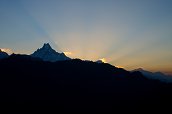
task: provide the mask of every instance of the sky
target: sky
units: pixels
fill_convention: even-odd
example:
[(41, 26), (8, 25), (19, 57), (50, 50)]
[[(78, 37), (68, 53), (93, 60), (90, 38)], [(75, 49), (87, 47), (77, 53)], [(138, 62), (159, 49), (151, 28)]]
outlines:
[(94, 61), (99, 59), (103, 59), (112, 65), (124, 68), (130, 70), (140, 68), (152, 71), (160, 71), (168, 74), (172, 74), (172, 0), (0, 0), (0, 48), (6, 49), (10, 52), (25, 54), (30, 54), (39, 48), (42, 47), (43, 43), (50, 43), (55, 50), (59, 52), (65, 52), (72, 58), (77, 58)]

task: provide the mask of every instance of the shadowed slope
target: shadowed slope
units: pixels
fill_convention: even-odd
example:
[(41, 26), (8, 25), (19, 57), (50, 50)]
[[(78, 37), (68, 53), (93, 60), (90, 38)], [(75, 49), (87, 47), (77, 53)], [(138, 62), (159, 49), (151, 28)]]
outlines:
[(1, 108), (9, 110), (17, 111), (21, 110), (26, 111), (40, 110), (38, 111), (73, 112), (77, 112), (81, 113), (86, 112), (103, 112), (132, 111), (136, 111), (136, 109), (146, 110), (166, 106), (165, 102), (170, 102), (172, 93), (171, 92), (172, 86), (169, 84), (162, 83), (158, 81), (150, 80), (146, 78), (139, 72), (135, 72), (131, 73), (123, 69), (117, 68), (109, 64), (90, 62), (82, 61), (78, 59), (65, 61), (53, 62), (55, 63), (41, 61), (26, 55), (13, 55), (6, 59), (0, 61), (1, 77), (0, 75), (1, 98), (0, 96), (2, 107)]
[(3, 59), (8, 57), (9, 55), (5, 52), (3, 52), (0, 48), (0, 59)]

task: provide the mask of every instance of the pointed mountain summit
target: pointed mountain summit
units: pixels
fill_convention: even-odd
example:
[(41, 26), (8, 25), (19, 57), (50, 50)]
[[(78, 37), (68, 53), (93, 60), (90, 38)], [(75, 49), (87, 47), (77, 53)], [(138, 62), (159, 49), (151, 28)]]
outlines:
[(52, 49), (49, 43), (44, 43), (43, 48), (48, 49)]
[(0, 48), (0, 59), (3, 59), (9, 57), (9, 55), (5, 52), (3, 52)]
[(57, 52), (53, 49), (51, 47), (49, 43), (44, 43), (43, 47), (39, 49), (32, 54), (30, 55), (34, 57), (40, 58), (45, 61), (56, 62), (54, 61), (59, 61), (70, 60), (69, 56), (68, 58), (64, 53), (59, 53)]

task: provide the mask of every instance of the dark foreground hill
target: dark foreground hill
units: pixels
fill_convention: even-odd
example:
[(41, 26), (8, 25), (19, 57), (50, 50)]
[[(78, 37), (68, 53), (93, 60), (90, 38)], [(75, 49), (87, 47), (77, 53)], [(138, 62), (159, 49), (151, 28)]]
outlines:
[(139, 72), (135, 72), (131, 73), (123, 69), (117, 68), (108, 64), (103, 64), (85, 61), (77, 60), (78, 59), (73, 60), (54, 62), (44, 62), (39, 59), (24, 55), (13, 55), (8, 58), (0, 61), (0, 87), (1, 91), (0, 98), (1, 111), (10, 111), (14, 112), (18, 111), (31, 112), (35, 112), (35, 110), (39, 112), (45, 112), (43, 111), (54, 112), (69, 113), (74, 112), (83, 113), (104, 112), (102, 113), (117, 112), (127, 112), (125, 113), (134, 112), (145, 112), (150, 110), (155, 111), (163, 110), (164, 112), (168, 110), (170, 106), (172, 94), (172, 85), (164, 83), (154, 80), (150, 80), (146, 78)]
[(7, 58), (9, 55), (5, 52), (3, 52), (0, 48), (0, 59)]

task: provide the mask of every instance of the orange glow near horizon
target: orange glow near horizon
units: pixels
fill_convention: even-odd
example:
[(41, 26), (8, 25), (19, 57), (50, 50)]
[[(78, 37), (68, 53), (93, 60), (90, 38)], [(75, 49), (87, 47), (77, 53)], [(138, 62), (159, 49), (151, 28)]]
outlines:
[(104, 58), (100, 59), (102, 62), (107, 63), (106, 59)]
[(67, 56), (73, 55), (72, 54), (72, 52), (62, 52)]
[(5, 52), (9, 54), (12, 54), (12, 50), (8, 48), (1, 48), (0, 47), (1, 51)]

